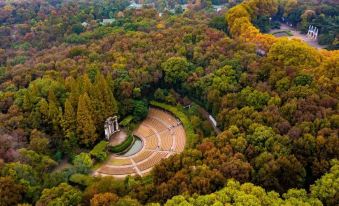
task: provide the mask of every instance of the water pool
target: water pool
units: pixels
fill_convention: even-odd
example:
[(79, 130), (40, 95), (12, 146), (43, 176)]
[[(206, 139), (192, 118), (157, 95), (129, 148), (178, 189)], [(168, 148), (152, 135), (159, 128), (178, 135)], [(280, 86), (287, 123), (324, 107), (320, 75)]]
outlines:
[(134, 137), (135, 139), (133, 144), (130, 148), (130, 149), (125, 152), (120, 154), (120, 156), (126, 156), (124, 157), (130, 156), (135, 154), (141, 150), (143, 146), (143, 141), (139, 138), (135, 136)]

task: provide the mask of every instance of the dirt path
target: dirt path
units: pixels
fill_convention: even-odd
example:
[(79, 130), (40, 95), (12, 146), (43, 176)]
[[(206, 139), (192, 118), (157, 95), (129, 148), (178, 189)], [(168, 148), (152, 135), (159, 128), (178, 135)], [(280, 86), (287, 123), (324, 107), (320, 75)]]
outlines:
[(202, 115), (205, 119), (209, 121), (214, 130), (217, 135), (221, 133), (221, 131), (218, 127), (214, 125), (213, 121), (209, 118), (210, 115), (203, 107), (199, 106), (198, 110)]

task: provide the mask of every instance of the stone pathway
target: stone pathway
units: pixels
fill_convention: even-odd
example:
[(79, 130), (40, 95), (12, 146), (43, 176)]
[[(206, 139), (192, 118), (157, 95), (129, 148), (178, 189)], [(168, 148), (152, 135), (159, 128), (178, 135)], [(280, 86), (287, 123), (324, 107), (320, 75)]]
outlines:
[(110, 145), (114, 146), (117, 145), (121, 144), (127, 137), (127, 135), (125, 131), (124, 130), (120, 130), (120, 131), (112, 135), (110, 139)]

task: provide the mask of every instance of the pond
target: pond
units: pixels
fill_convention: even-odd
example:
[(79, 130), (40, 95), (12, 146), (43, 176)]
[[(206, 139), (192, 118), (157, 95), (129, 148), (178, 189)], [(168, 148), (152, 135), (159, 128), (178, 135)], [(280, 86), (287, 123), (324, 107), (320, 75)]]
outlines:
[(143, 146), (143, 141), (139, 138), (135, 136), (134, 137), (135, 139), (133, 145), (125, 152), (120, 154), (120, 156), (126, 156), (124, 157), (130, 156), (135, 154), (141, 150)]

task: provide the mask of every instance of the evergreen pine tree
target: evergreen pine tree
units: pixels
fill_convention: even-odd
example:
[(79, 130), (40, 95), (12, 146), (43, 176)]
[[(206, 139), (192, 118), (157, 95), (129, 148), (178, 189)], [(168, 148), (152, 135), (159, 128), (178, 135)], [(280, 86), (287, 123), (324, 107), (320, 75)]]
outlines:
[(57, 99), (53, 91), (54, 90), (49, 90), (48, 97), (48, 114), (49, 122), (50, 122), (52, 126), (54, 131), (59, 131), (59, 126), (61, 121), (60, 116), (61, 118), (61, 113), (59, 109)]
[(30, 114), (29, 118), (29, 122), (33, 129), (34, 128), (40, 128), (40, 125), (42, 121), (41, 116), (41, 112), (40, 114), (39, 108), (35, 108)]
[(85, 93), (79, 97), (78, 107), (77, 112), (77, 134), (80, 139), (80, 142), (88, 146), (88, 145), (93, 144), (96, 140), (97, 138), (96, 129), (91, 113), (90, 104), (90, 99), (87, 94), (88, 93)]
[(40, 114), (41, 122), (40, 124), (44, 130), (47, 129), (49, 120), (49, 106), (47, 102), (44, 98), (41, 98), (38, 104), (38, 110)]
[(73, 107), (70, 99), (68, 98), (67, 100), (66, 98), (64, 112), (62, 123), (62, 126), (64, 133), (65, 136), (69, 138), (75, 133), (76, 127), (76, 114)]
[(93, 96), (91, 96), (92, 103), (95, 116), (96, 125), (98, 125), (100, 129), (103, 129), (103, 127), (105, 119), (111, 116), (116, 113), (117, 113), (117, 104), (112, 92), (110, 89), (108, 84), (106, 80), (103, 75), (99, 74), (97, 74), (94, 85), (93, 86)]
[(99, 129), (103, 129), (104, 122), (107, 117), (106, 113), (105, 112), (105, 105), (104, 98), (105, 94), (104, 93), (100, 76), (102, 75), (98, 74), (96, 76), (95, 82), (93, 86), (93, 93), (91, 97), (91, 99), (93, 107), (93, 112), (95, 115), (95, 117), (96, 125), (100, 126), (99, 127)]
[(56, 96), (55, 95), (54, 91), (53, 90), (49, 90), (48, 93), (48, 100), (49, 104), (51, 103), (55, 103), (53, 104), (58, 105), (58, 101)]
[(27, 90), (24, 96), (23, 103), (23, 110), (26, 111), (31, 111), (32, 107), (32, 102), (30, 96), (29, 91)]
[(81, 85), (81, 91), (82, 95), (83, 93), (87, 93), (90, 97), (93, 93), (92, 92), (92, 84), (87, 74), (84, 74), (81, 79), (82, 80)]
[(39, 110), (43, 117), (43, 119), (47, 120), (49, 112), (49, 106), (46, 100), (42, 98), (39, 102), (38, 104), (39, 106)]
[(109, 116), (110, 116), (117, 113), (118, 111), (118, 109), (117, 102), (109, 85), (108, 81), (106, 81), (102, 76), (103, 82), (103, 88), (105, 106), (106, 110), (106, 114)]
[(68, 77), (65, 81), (65, 85), (67, 90), (70, 91), (68, 99), (72, 105), (73, 109), (76, 110), (80, 93), (80, 78), (77, 80), (76, 80), (72, 77)]

